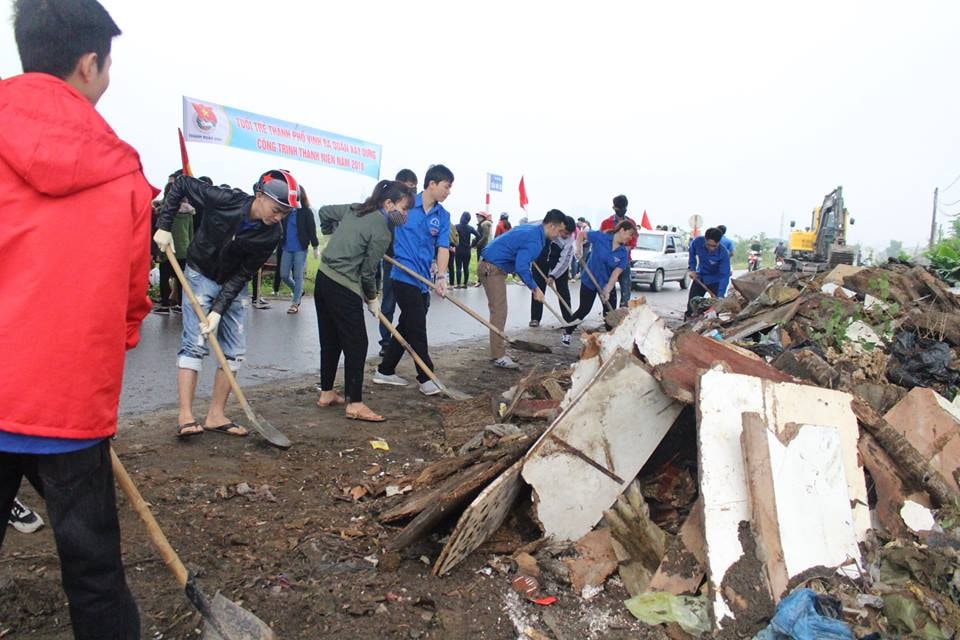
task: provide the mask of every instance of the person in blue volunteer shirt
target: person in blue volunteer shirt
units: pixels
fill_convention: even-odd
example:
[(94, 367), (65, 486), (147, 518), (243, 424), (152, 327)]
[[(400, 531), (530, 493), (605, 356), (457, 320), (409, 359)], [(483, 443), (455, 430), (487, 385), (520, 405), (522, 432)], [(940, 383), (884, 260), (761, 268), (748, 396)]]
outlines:
[[(454, 179), (453, 173), (444, 165), (432, 165), (424, 176), (424, 189), (416, 198), (413, 208), (409, 209), (407, 223), (394, 229), (394, 258), (398, 263), (425, 278), (434, 280), (437, 294), (443, 298), (447, 289), (445, 281), (449, 259), (450, 213), (441, 205), (449, 195)], [(429, 356), (426, 318), (430, 293), (428, 286), (397, 267), (390, 272), (395, 300), (401, 311), (397, 327), (399, 332), (428, 367), (433, 370), (433, 363)], [(382, 361), (373, 377), (373, 383), (406, 387), (407, 381), (396, 375), (395, 370), (405, 351), (404, 347), (396, 340), (391, 340)], [(418, 365), (417, 376), (420, 392), (427, 396), (441, 393), (439, 388)], [(430, 270), (435, 256), (437, 265), (435, 275)]]
[[(559, 236), (565, 225), (566, 217), (563, 212), (555, 209), (549, 211), (541, 224), (527, 224), (514, 227), (511, 232), (499, 236), (482, 252), (482, 260), (478, 268), (478, 277), (487, 297), (491, 323), (503, 332), (507, 316), (506, 276), (515, 273), (532, 292), (535, 300), (543, 303), (544, 295), (534, 280), (530, 266), (539, 256), (546, 244)], [(506, 353), (506, 344), (502, 337), (491, 330), (490, 335), (491, 356), (496, 367), (516, 370), (519, 366)]]
[(689, 292), (688, 303), (684, 318), (689, 318), (695, 313), (691, 303), (694, 298), (702, 297), (708, 292), (720, 298), (724, 297), (731, 274), (731, 255), (721, 242), (724, 234), (717, 228), (706, 229), (704, 236), (695, 238), (690, 244), (688, 265), (689, 277), (692, 282)]
[[(585, 241), (589, 241), (591, 245), (590, 254), (581, 277), (579, 309), (573, 314), (572, 322), (583, 321), (589, 313), (598, 294), (608, 299), (622, 272), (628, 269), (629, 263), (630, 243), (635, 240), (638, 233), (635, 222), (625, 219), (608, 231), (590, 231), (579, 235), (577, 239), (577, 253), (582, 253), (582, 247)], [(570, 345), (574, 326), (570, 325), (565, 330), (562, 340), (563, 345)], [(590, 274), (591, 273), (603, 290), (597, 291)]]

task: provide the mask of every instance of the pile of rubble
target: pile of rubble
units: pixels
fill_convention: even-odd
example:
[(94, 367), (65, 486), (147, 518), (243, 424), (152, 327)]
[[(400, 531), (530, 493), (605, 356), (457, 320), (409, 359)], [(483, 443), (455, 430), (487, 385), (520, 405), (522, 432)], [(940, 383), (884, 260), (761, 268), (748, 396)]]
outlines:
[[(515, 589), (534, 602), (565, 593), (589, 600), (610, 579), (619, 580), (631, 596), (625, 607), (644, 623), (663, 624), (670, 637), (851, 638), (876, 634), (951, 639), (960, 629), (960, 409), (947, 399), (956, 393), (960, 302), (941, 282), (919, 267), (894, 265), (879, 269), (841, 269), (814, 277), (761, 270), (733, 283), (739, 294), (675, 333), (640, 299), (613, 332), (588, 336), (580, 360), (568, 371), (530, 375), (501, 399), (447, 403), (445, 413), (474, 416), (446, 433), (453, 455), (431, 465), (412, 482), (414, 493), (380, 515), (381, 522), (408, 523), (388, 544), (396, 552), (460, 514), (432, 571), (444, 576), (502, 528), (524, 520), (536, 535), (509, 548)], [(551, 637), (533, 627), (517, 630), (534, 638)]]

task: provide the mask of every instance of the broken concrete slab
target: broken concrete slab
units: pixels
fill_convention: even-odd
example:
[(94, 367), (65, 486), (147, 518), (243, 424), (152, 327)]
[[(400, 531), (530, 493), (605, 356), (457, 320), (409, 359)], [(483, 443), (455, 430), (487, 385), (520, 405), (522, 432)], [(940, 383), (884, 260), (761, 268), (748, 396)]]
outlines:
[(793, 381), (792, 377), (774, 368), (755, 355), (722, 342), (692, 333), (681, 333), (674, 340), (674, 357), (669, 363), (656, 367), (655, 374), (660, 380), (665, 392), (672, 397), (687, 404), (692, 404), (695, 399), (694, 389), (699, 375), (717, 363), (722, 363), (730, 372), (746, 374), (775, 381)]
[(955, 492), (960, 490), (956, 474), (957, 470), (960, 465), (960, 410), (932, 389), (917, 387), (912, 390), (884, 416), (885, 420), (905, 438), (929, 463), (930, 467), (939, 472)]
[[(659, 567), (647, 587), (651, 591), (664, 591), (675, 595), (696, 594), (705, 576), (706, 558), (703, 517), (703, 498), (698, 498), (678, 534), (668, 547)], [(632, 596), (636, 595), (628, 588)]]
[(824, 278), (823, 283), (831, 283), (842, 286), (845, 278), (856, 274), (863, 270), (863, 267), (844, 264), (837, 264)]
[[(607, 360), (580, 395), (573, 400), (526, 455), (521, 476), (534, 488), (535, 513), (546, 534), (560, 540), (574, 541), (588, 533), (638, 473), (678, 416), (683, 406), (664, 394), (655, 378), (633, 354), (620, 349)], [(570, 482), (557, 482), (560, 478), (577, 479)]]
[(744, 413), (741, 440), (750, 496), (751, 518), (760, 557), (764, 563), (771, 595), (775, 603), (786, 594), (789, 579), (815, 567), (838, 567), (854, 561), (858, 569), (862, 562), (854, 528), (838, 428), (831, 426), (803, 425), (776, 435), (758, 413)]
[(570, 580), (574, 590), (578, 595), (582, 595), (585, 588), (600, 588), (617, 568), (618, 562), (612, 544), (612, 539), (610, 529), (600, 528), (588, 533), (575, 543), (575, 548), (577, 552), (577, 557), (565, 559), (564, 563), (568, 566)]
[(837, 428), (843, 471), (853, 515), (853, 526), (857, 541), (864, 541), (870, 525), (865, 482), (857, 451), (859, 431), (856, 417), (851, 409), (852, 396), (841, 392), (723, 372), (719, 369), (713, 369), (701, 375), (697, 399), (701, 494), (704, 501), (704, 524), (708, 561), (708, 576), (717, 621), (734, 614), (721, 589), (726, 572), (745, 554), (739, 531), (743, 523), (749, 523), (751, 516), (750, 499), (740, 437), (742, 430), (741, 413), (752, 412), (760, 414), (774, 435), (794, 433), (799, 425), (826, 425)]

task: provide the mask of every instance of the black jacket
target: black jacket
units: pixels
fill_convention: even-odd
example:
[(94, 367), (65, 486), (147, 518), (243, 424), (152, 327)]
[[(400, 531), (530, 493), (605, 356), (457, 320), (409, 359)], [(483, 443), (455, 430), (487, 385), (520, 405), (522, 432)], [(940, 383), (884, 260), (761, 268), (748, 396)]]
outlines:
[[(296, 222), (297, 230), (297, 237), (303, 251), (307, 250), (308, 245), (312, 245), (315, 248), (319, 246), (319, 241), (317, 235), (315, 218), (312, 209), (308, 208), (301, 208), (297, 210)], [(282, 226), (281, 232), (282, 232), (280, 244), (281, 250), (286, 240), (286, 220), (278, 226)]]
[(209, 185), (189, 176), (179, 176), (172, 185), (159, 214), (158, 228), (169, 231), (182, 199), (186, 198), (195, 209), (203, 208), (205, 213), (201, 225), (188, 249), (187, 264), (209, 279), (223, 285), (210, 310), (222, 314), (242, 291), (256, 272), (273, 253), (281, 237), (283, 223), (268, 225), (260, 222), (252, 229), (240, 232), (243, 221), (248, 219), (254, 196)]

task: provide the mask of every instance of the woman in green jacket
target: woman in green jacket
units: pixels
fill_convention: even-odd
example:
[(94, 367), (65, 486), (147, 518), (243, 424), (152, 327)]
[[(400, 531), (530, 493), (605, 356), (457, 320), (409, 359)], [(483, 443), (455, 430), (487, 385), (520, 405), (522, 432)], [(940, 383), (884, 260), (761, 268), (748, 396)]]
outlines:
[[(363, 299), (374, 316), (379, 310), (377, 267), (391, 242), (391, 226), (406, 223), (406, 211), (414, 202), (415, 194), (400, 182), (385, 180), (377, 184), (371, 196), (363, 204), (323, 206), (318, 211), (324, 235), (333, 233), (322, 254), (316, 277), (314, 298), (317, 312), (321, 355), (321, 390), (317, 405), (323, 407), (345, 404), (346, 418), (381, 423), (385, 418), (369, 409), (362, 401), (363, 376), (368, 344), (363, 315)], [(333, 387), (341, 353), (344, 357), (344, 397), (337, 394)]]

